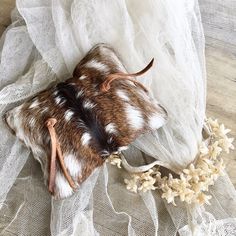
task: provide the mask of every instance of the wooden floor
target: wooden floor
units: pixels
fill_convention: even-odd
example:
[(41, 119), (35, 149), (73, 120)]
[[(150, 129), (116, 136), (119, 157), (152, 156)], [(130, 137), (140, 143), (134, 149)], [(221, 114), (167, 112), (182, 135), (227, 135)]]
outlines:
[(11, 22), (10, 16), (11, 12), (11, 11), (15, 6), (15, 0), (0, 0), (0, 35), (2, 35), (2, 34), (5, 29)]
[[(202, 6), (203, 22), (208, 36), (206, 39), (206, 61), (208, 81), (208, 86), (207, 90), (208, 94), (207, 99), (207, 115), (213, 117), (217, 118), (232, 130), (232, 135), (236, 138), (236, 52), (236, 45), (233, 40), (224, 40), (224, 35), (220, 35), (218, 30), (216, 35), (214, 30), (218, 28), (211, 25), (208, 17), (209, 11), (203, 9), (207, 9), (207, 4), (212, 0), (200, 0), (200, 6)], [(15, 0), (0, 0), (0, 36), (4, 30), (10, 23), (10, 14), (11, 10), (15, 5)], [(226, 166), (227, 164), (227, 170), (233, 183), (236, 187), (236, 150), (229, 155), (225, 156)], [(211, 34), (211, 27), (214, 28)], [(233, 31), (232, 35), (236, 33)]]
[[(208, 84), (207, 93), (208, 91), (207, 100), (207, 115), (209, 116), (218, 118), (220, 122), (224, 123), (227, 127), (231, 129), (231, 135), (236, 138), (236, 57), (234, 54), (228, 53), (226, 51), (214, 46), (208, 45), (206, 49), (206, 61), (208, 81), (207, 84)], [(229, 155), (225, 156), (226, 169), (229, 174), (232, 181), (236, 188), (236, 149)], [(234, 144), (236, 146), (235, 141)]]

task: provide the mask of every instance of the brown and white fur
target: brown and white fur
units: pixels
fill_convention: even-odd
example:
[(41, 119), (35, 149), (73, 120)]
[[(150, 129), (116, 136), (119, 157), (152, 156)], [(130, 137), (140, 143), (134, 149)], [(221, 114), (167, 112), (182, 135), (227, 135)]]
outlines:
[[(100, 44), (91, 49), (76, 67), (73, 74), (73, 77), (46, 90), (40, 93), (35, 97), (10, 111), (6, 115), (7, 122), (18, 138), (22, 140), (32, 151), (34, 156), (41, 164), (46, 182), (48, 185), (48, 178), (51, 148), (50, 144), (51, 142), (48, 130), (45, 124), (46, 120), (52, 117), (56, 119), (55, 129), (60, 143), (64, 158), (64, 162), (67, 169), (74, 181), (80, 184), (88, 177), (95, 168), (101, 166), (109, 155), (113, 153), (118, 153), (127, 148), (129, 144), (133, 141), (141, 134), (151, 130), (155, 130), (164, 125), (167, 118), (167, 113), (157, 102), (150, 98), (149, 94), (129, 81), (123, 80), (114, 81), (107, 92), (101, 91), (101, 85), (109, 74), (126, 71), (123, 65), (112, 48), (104, 44)], [(63, 198), (71, 195), (73, 191), (62, 172), (59, 164), (57, 162), (54, 195), (58, 198)]]

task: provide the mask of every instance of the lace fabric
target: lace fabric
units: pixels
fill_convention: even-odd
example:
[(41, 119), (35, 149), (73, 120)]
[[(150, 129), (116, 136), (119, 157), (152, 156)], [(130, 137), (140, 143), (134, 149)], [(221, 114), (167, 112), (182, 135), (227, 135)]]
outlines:
[[(148, 156), (167, 164), (174, 169), (182, 169), (194, 159), (201, 138), (201, 131), (205, 115), (205, 75), (204, 38), (197, 0), (165, 1), (128, 1), (44, 0), (17, 0), (17, 8), (12, 15), (12, 24), (3, 35), (0, 45), (1, 62), (0, 67), (0, 109), (1, 117), (8, 111), (44, 89), (49, 85), (69, 78), (78, 62), (94, 44), (102, 42), (111, 44), (117, 51), (129, 72), (135, 71), (152, 58), (157, 62), (149, 73), (136, 79), (152, 91), (153, 95), (166, 107), (169, 114), (168, 124), (157, 132), (145, 135), (136, 140), (125, 154), (130, 163), (137, 166), (144, 164)], [(0, 123), (1, 136), (0, 149), (0, 229), (1, 235), (116, 235), (159, 235), (163, 236), (180, 235), (235, 235), (236, 201), (236, 192), (227, 175), (220, 178), (210, 190), (212, 197), (210, 206), (187, 205), (177, 202), (177, 207), (167, 204), (161, 197), (158, 191), (136, 194), (127, 191), (123, 181), (127, 174), (108, 164), (97, 170), (86, 180), (79, 190), (70, 198), (58, 201), (51, 198), (44, 184), (39, 164), (34, 160), (31, 153), (8, 129), (5, 123), (1, 118)]]

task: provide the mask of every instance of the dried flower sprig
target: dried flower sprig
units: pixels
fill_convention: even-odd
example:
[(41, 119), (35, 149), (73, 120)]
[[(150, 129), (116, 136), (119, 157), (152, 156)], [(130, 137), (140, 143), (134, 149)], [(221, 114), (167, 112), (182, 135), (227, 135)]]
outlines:
[(108, 162), (112, 165), (114, 165), (118, 167), (119, 168), (121, 168), (121, 165), (122, 161), (118, 155), (110, 155), (108, 159), (107, 158), (107, 162)]
[[(199, 146), (199, 153), (195, 163), (191, 163), (179, 176), (179, 178), (175, 178), (169, 173), (169, 177), (165, 176), (162, 177), (158, 167), (151, 167), (148, 171), (139, 173), (131, 173), (131, 179), (125, 179), (126, 188), (131, 191), (136, 193), (139, 191), (145, 192), (149, 190), (154, 190), (158, 189), (162, 192), (161, 197), (165, 199), (169, 203), (176, 205), (175, 200), (178, 196), (181, 201), (189, 204), (193, 203), (204, 204), (210, 204), (211, 196), (205, 193), (209, 188), (216, 181), (218, 177), (224, 175), (224, 170), (225, 166), (222, 158), (219, 157), (222, 151), (229, 153), (230, 149), (235, 149), (232, 143), (234, 139), (227, 136), (230, 130), (225, 128), (224, 124), (219, 124), (217, 120), (210, 118), (206, 120), (206, 124), (210, 131), (211, 142), (207, 144), (203, 141)], [(111, 155), (108, 160), (112, 165), (117, 165), (118, 168), (121, 168), (122, 161), (119, 155)]]

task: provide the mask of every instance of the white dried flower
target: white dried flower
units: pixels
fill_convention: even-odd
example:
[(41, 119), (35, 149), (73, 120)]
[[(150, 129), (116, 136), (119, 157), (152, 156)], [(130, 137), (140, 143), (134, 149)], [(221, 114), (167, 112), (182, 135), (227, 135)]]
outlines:
[(180, 180), (176, 178), (173, 178), (172, 174), (169, 174), (169, 177), (167, 181), (167, 185), (172, 188), (176, 190), (179, 189), (180, 185)]
[(185, 173), (188, 180), (193, 180), (194, 182), (198, 182), (199, 180), (200, 174), (201, 176), (203, 172), (202, 171), (200, 168), (194, 168), (196, 167), (192, 164), (189, 164), (191, 165), (187, 168), (189, 169), (184, 169), (183, 172)]
[(138, 190), (145, 192), (149, 190), (155, 190), (156, 188), (154, 185), (156, 181), (156, 179), (152, 178), (150, 178), (150, 179), (143, 182), (142, 183), (140, 187), (139, 186)]
[(152, 170), (153, 170), (152, 175), (156, 177), (158, 179), (162, 178), (161, 177), (161, 171), (160, 173), (159, 168), (153, 167)]
[(140, 174), (138, 174), (140, 173), (136, 174), (135, 173), (131, 175), (132, 178), (137, 181), (140, 181)]
[(180, 180), (179, 181), (180, 185), (180, 189), (184, 189), (191, 188), (191, 185), (188, 179), (184, 177), (183, 178), (180, 174)]
[(140, 177), (141, 179), (148, 180), (152, 179), (154, 178), (150, 175), (153, 174), (154, 170), (153, 172), (153, 169), (149, 169), (148, 171), (141, 174)]
[(213, 185), (214, 185), (214, 181), (212, 177), (212, 175), (202, 175), (200, 179), (201, 181), (205, 182), (206, 186), (205, 184), (206, 190), (207, 192), (208, 190), (208, 186)]
[(213, 128), (219, 128), (219, 124), (217, 119), (215, 120), (214, 120), (211, 118), (210, 117), (207, 121), (208, 124)]
[(168, 188), (167, 191), (163, 192), (161, 197), (166, 199), (167, 201), (167, 203), (171, 203), (176, 206), (174, 199), (177, 195), (178, 196), (177, 192), (174, 191), (170, 188)]
[(212, 160), (209, 160), (211, 159), (201, 157), (201, 159), (200, 157), (196, 164), (196, 167), (201, 169), (204, 173), (210, 173), (211, 169), (209, 168), (209, 164), (210, 165), (212, 164)]
[(194, 191), (188, 188), (184, 188), (186, 189), (180, 189), (178, 192), (178, 196), (179, 194), (180, 200), (183, 202), (184, 201), (188, 203), (191, 203), (195, 193), (194, 192)]
[(121, 165), (122, 161), (119, 157), (118, 155), (110, 155), (108, 159), (108, 162), (112, 165), (114, 165), (118, 167), (119, 168), (121, 168)]
[(223, 176), (225, 174), (224, 169), (225, 169), (225, 165), (222, 158), (218, 159), (220, 160), (217, 160), (213, 170), (213, 177), (214, 179), (219, 176)]
[[(225, 128), (223, 124), (219, 125), (218, 121), (208, 118), (207, 123), (212, 131), (211, 140), (212, 144), (210, 143), (208, 147), (205, 142), (202, 142), (199, 147), (199, 155), (195, 165), (191, 164), (185, 169), (180, 174), (179, 178), (174, 178), (170, 173), (168, 178), (167, 176), (162, 177), (159, 168), (153, 167), (147, 171), (142, 173), (132, 174), (130, 180), (126, 179), (124, 181), (126, 184), (126, 188), (131, 191), (137, 193), (138, 190), (144, 192), (151, 190), (160, 189), (162, 193), (161, 197), (167, 200), (167, 203), (171, 203), (175, 206), (175, 197), (179, 197), (181, 201), (188, 203), (210, 204), (211, 196), (202, 192), (208, 191), (209, 186), (214, 184), (215, 180), (221, 175), (223, 175), (225, 166), (222, 158), (217, 158), (223, 150), (229, 153), (230, 149), (234, 149), (233, 143), (234, 138), (228, 138), (227, 135), (230, 130)], [(121, 168), (121, 159), (116, 155), (111, 155), (108, 160), (111, 164), (115, 165), (119, 168)]]
[(200, 193), (202, 191), (207, 191), (208, 189), (208, 184), (207, 183), (203, 181), (199, 181), (198, 183), (193, 183), (192, 188), (195, 193)]
[(201, 193), (198, 194), (196, 198), (196, 201), (201, 205), (206, 203), (206, 204), (210, 205), (210, 204), (209, 200), (213, 197), (209, 195), (207, 195), (205, 194), (201, 192)]
[(169, 187), (166, 180), (162, 178), (160, 182), (158, 182), (159, 186), (157, 187), (160, 189), (164, 192), (166, 192), (169, 188)]
[(219, 146), (219, 142), (217, 141), (215, 141), (213, 145), (212, 145), (210, 149), (211, 151), (211, 157), (212, 159), (216, 159), (218, 155), (222, 152), (222, 148)]
[(230, 129), (226, 129), (224, 125), (225, 124), (222, 124), (217, 128), (212, 129), (214, 130), (216, 136), (219, 137), (223, 137), (224, 138), (228, 132), (229, 133), (231, 130)]
[(203, 142), (200, 144), (199, 151), (202, 157), (203, 156), (204, 156), (208, 154), (209, 152), (209, 150), (205, 142)]
[(137, 180), (135, 178), (128, 180), (129, 179), (124, 179), (124, 181), (126, 185), (127, 190), (129, 190), (129, 191), (137, 193), (138, 186), (137, 185)]
[(227, 136), (225, 137), (224, 138), (219, 140), (219, 144), (223, 149), (226, 153), (229, 153), (231, 148), (233, 151), (234, 147), (232, 143), (234, 140), (234, 138), (228, 138)]
[(193, 190), (192, 192), (185, 195), (185, 197), (184, 201), (188, 204), (190, 204), (194, 202), (195, 197), (195, 193)]

